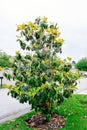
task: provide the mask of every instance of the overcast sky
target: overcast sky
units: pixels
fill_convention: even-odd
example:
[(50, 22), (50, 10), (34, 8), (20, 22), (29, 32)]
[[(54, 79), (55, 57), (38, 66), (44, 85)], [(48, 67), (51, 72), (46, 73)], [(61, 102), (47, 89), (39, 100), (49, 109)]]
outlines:
[(48, 20), (53, 22), (57, 22), (60, 28), (61, 33), (61, 37), (64, 38), (65, 42), (63, 46), (63, 53), (61, 54), (63, 58), (69, 56), (73, 58), (73, 60), (77, 60), (82, 58), (83, 57), (87, 57), (87, 0), (0, 0), (0, 49), (5, 52), (11, 55), (15, 55), (15, 51), (18, 50), (19, 50), (19, 46), (17, 42), (16, 41), (16, 25), (25, 22), (30, 21), (34, 21), (35, 18), (39, 16), (44, 16), (48, 17)]

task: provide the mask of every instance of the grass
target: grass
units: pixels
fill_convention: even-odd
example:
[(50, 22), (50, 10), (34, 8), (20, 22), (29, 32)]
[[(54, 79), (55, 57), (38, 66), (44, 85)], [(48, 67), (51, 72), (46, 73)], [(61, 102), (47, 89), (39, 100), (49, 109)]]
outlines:
[(3, 124), (0, 124), (0, 130), (33, 130), (31, 129), (24, 124), (24, 120), (32, 116), (35, 112), (31, 112), (27, 114), (24, 114), (26, 115), (19, 117), (21, 118), (14, 119)]
[(58, 130), (87, 130), (87, 95), (74, 95), (74, 96), (62, 104), (62, 106), (60, 106), (59, 111), (59, 113), (65, 116), (66, 118), (66, 123), (64, 128)]
[[(74, 95), (66, 101), (59, 107), (58, 112), (60, 115), (64, 115), (66, 117), (66, 121), (65, 126), (64, 128), (58, 130), (87, 130), (87, 95)], [(30, 117), (34, 114), (36, 113), (34, 112), (30, 112), (32, 113), (27, 114), (9, 122), (3, 123), (5, 124), (0, 124), (0, 130), (33, 130), (29, 128), (24, 124), (24, 120)]]

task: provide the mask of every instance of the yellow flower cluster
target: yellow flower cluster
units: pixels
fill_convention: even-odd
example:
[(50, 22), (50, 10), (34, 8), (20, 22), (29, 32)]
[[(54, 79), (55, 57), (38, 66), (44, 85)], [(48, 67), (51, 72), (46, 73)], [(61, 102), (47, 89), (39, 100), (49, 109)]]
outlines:
[(17, 31), (25, 29), (27, 25), (23, 23), (23, 24), (17, 26)]
[(46, 28), (46, 32), (55, 37), (60, 35), (61, 33), (57, 30), (59, 29), (52, 28), (48, 28), (47, 30)]
[(20, 52), (21, 51), (16, 51), (17, 56)]
[(73, 59), (71, 57), (67, 57), (67, 60), (70, 61)]
[(34, 43), (32, 46), (33, 48), (37, 48), (37, 49), (41, 46)]
[(4, 88), (11, 89), (12, 87), (12, 85), (8, 85), (6, 84), (5, 83)]
[(44, 16), (43, 19), (44, 22), (47, 22), (47, 17)]
[(54, 36), (60, 35), (59, 34), (59, 33), (56, 29), (52, 28), (48, 28), (47, 30), (46, 28), (46, 32)]
[(3, 69), (0, 65), (0, 71)]
[(25, 24), (24, 23), (20, 25), (17, 26), (17, 31), (23, 30), (27, 27), (31, 28), (30, 29), (28, 33), (29, 36), (33, 31), (33, 30), (37, 30), (37, 25), (36, 24), (32, 22), (27, 22), (29, 23)]
[(54, 42), (55, 43), (61, 43), (61, 45), (64, 41), (64, 39), (60, 39), (56, 38)]
[(29, 22), (28, 25), (30, 28), (29, 32), (28, 30), (28, 34), (29, 36), (32, 32), (37, 30), (38, 26), (34, 23), (33, 22)]

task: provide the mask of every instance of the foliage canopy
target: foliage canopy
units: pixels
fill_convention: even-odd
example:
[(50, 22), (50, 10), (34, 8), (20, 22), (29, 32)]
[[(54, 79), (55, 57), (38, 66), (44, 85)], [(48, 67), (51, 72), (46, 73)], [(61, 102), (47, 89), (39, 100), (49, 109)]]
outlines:
[[(45, 114), (46, 119), (49, 119), (58, 107), (59, 104), (67, 98), (72, 95), (73, 91), (76, 87), (77, 82), (76, 81), (79, 77), (79, 73), (73, 73), (71, 70), (71, 60), (68, 56), (68, 58), (63, 60), (57, 56), (57, 54), (62, 51), (61, 50), (64, 40), (60, 38), (60, 36), (59, 27), (55, 24), (48, 22), (46, 17), (40, 18), (42, 17), (38, 17), (34, 22), (23, 23), (23, 24), (17, 26), (17, 32), (19, 32), (17, 37), (18, 39), (17, 40), (19, 43), (22, 51), (18, 51), (16, 52), (16, 56), (13, 63), (13, 74), (12, 76), (11, 74), (9, 79), (11, 78), (15, 79), (16, 82), (14, 87), (10, 88), (10, 92), (12, 96), (13, 97), (17, 98), (21, 103), (28, 102), (30, 103), (35, 110), (36, 111), (40, 111), (44, 116)], [(6, 74), (6, 77), (8, 77), (8, 74)]]

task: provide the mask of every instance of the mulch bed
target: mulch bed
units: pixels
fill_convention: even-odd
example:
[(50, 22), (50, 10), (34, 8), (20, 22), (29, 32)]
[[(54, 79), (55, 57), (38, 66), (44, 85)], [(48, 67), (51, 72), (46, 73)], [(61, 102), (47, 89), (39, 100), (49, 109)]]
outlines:
[(58, 128), (63, 128), (65, 124), (65, 120), (64, 116), (59, 115), (55, 114), (51, 119), (49, 122), (48, 122), (44, 120), (42, 115), (37, 114), (33, 116), (32, 117), (25, 120), (25, 124), (28, 126), (30, 127), (28, 128), (33, 128), (35, 130), (58, 130)]

